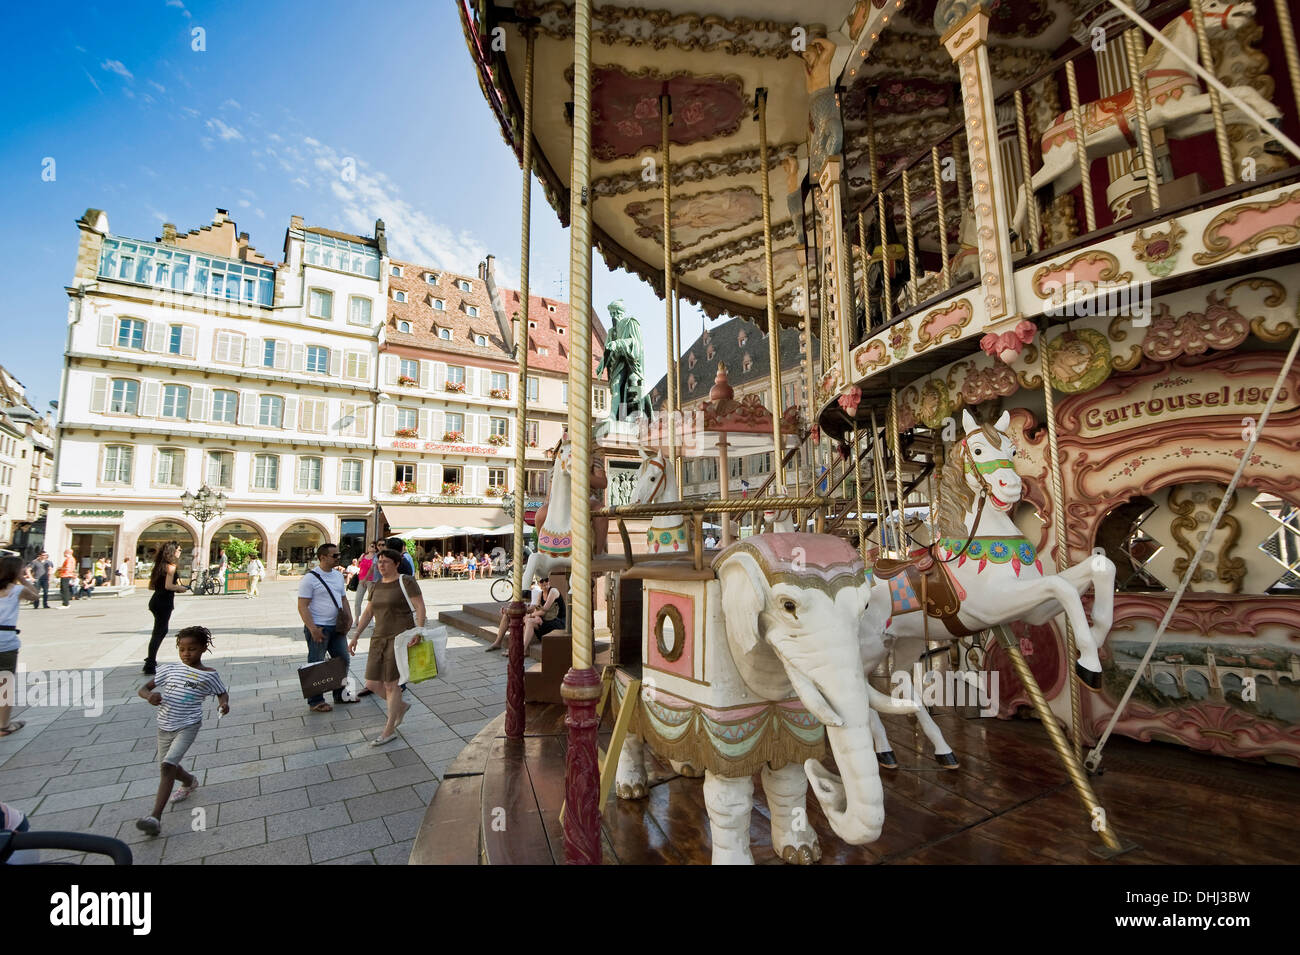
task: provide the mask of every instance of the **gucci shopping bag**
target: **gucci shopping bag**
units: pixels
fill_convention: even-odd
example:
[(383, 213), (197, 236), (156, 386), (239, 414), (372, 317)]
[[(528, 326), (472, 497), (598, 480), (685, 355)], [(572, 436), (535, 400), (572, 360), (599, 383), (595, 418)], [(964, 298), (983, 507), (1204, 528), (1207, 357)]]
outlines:
[(298, 671), (304, 699), (308, 699), (326, 692), (341, 689), (346, 681), (348, 669), (348, 659), (340, 656), (319, 662), (306, 664), (300, 667)]

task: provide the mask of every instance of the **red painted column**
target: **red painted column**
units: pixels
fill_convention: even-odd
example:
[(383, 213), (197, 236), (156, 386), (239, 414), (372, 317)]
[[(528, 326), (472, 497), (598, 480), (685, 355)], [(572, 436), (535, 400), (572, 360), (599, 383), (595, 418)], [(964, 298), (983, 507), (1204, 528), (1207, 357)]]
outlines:
[(598, 803), (600, 777), (598, 759), (598, 730), (600, 721), (596, 712), (601, 692), (600, 678), (594, 667), (581, 670), (570, 669), (565, 676), (561, 690), (567, 708), (568, 746), (566, 780), (566, 805), (564, 823), (565, 855), (567, 864), (600, 865), (602, 861), (600, 818)]
[(506, 697), (507, 704), (506, 717), (506, 734), (508, 739), (522, 739), (525, 731), (525, 704), (522, 620), (525, 612), (525, 604), (521, 600), (512, 602), (509, 608), (508, 637), (509, 657), (507, 673), (508, 678)]

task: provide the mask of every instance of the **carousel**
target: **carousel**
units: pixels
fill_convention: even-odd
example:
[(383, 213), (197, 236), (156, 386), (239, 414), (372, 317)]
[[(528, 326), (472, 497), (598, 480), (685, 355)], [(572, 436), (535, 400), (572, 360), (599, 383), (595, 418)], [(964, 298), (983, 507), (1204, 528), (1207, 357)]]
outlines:
[[(1288, 0), (805, 0), (664, 0), (660, 8), (587, 0), (459, 0), (472, 67), (522, 171), (522, 294), (527, 297), (532, 177), (571, 234), (572, 358), (569, 440), (559, 449), (537, 567), (567, 577), (570, 599), (561, 705), (525, 698), (520, 575), (515, 576), (507, 711), (460, 755), (431, 804), (411, 861), (622, 863), (883, 862), (1289, 862), (1300, 847), (1290, 820), (1300, 786), (1300, 112), (1300, 56)], [(624, 413), (592, 428), (589, 386), (592, 253), (650, 283), (664, 300), (668, 400), (648, 413), (639, 369)], [(723, 367), (704, 407), (680, 408), (680, 302), (763, 328), (772, 377), (765, 402), (735, 400)], [(629, 504), (605, 505), (597, 460), (603, 443), (635, 433), (640, 463)], [(771, 451), (772, 473), (756, 494), (735, 495), (725, 455), (739, 447)], [(722, 458), (716, 499), (681, 500), (683, 464), (694, 457)], [(781, 325), (799, 331), (798, 375), (777, 349)], [(705, 547), (706, 526), (725, 529), (720, 549)]]

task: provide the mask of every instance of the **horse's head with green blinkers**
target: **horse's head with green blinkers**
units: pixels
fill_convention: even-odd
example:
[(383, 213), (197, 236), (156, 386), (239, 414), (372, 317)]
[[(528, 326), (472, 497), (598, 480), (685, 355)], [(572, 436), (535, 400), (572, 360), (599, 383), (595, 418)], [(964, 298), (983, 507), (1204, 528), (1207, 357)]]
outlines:
[(957, 445), (957, 454), (961, 461), (966, 483), (978, 494), (987, 494), (987, 502), (999, 510), (1006, 511), (1021, 499), (1023, 488), (1022, 480), (1015, 470), (1013, 459), (1017, 450), (1006, 432), (1010, 424), (1010, 414), (1004, 411), (994, 425), (979, 425), (968, 411), (963, 410), (963, 421), (966, 435)]

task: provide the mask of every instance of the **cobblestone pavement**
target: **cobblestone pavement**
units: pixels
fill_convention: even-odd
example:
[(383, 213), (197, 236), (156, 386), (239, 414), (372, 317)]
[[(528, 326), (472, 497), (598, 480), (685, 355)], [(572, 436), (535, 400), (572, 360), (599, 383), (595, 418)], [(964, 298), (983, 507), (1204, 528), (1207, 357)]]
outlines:
[[(483, 643), (449, 629), (449, 675), (407, 688), (406, 699), (412, 703), (395, 741), (378, 750), (367, 745), (385, 725), (385, 707), (373, 696), (324, 714), (310, 712), (302, 698), (296, 669), (307, 657), (293, 581), (265, 583), (260, 598), (178, 596), (170, 631), (200, 623), (214, 632), (215, 650), (204, 657), (230, 686), (231, 714), (218, 720), (209, 700), (202, 728), (184, 763), (201, 783), (193, 798), (164, 812), (161, 836), (151, 838), (135, 828), (135, 821), (150, 810), (160, 775), (156, 761), (156, 710), (136, 696), (152, 623), (144, 590), (125, 597), (101, 596), (73, 603), (69, 609), (21, 610), (22, 670), (94, 670), (102, 675), (102, 714), (89, 717), (82, 707), (36, 705), (14, 712), (27, 726), (0, 742), (0, 800), (26, 811), (33, 829), (79, 831), (113, 836), (131, 844), (136, 864), (315, 863), (406, 864), (417, 829), (445, 768), (482, 727), (504, 710), (506, 671), (500, 654), (483, 654)], [(424, 581), (423, 586), (431, 623), (439, 610), (490, 599), (487, 582)], [(363, 638), (350, 668), (359, 685), (363, 678), (368, 640)], [(171, 639), (160, 650), (160, 662), (178, 659)], [(82, 857), (46, 852), (42, 859)]]

